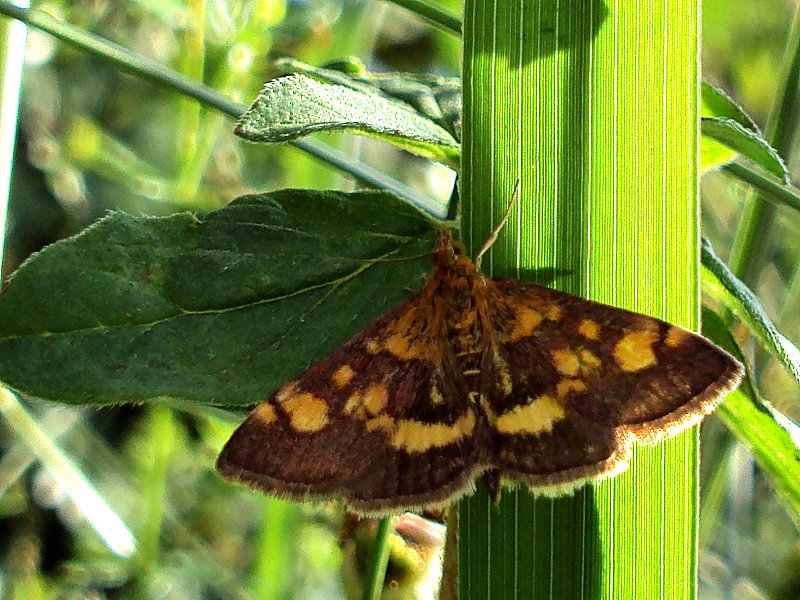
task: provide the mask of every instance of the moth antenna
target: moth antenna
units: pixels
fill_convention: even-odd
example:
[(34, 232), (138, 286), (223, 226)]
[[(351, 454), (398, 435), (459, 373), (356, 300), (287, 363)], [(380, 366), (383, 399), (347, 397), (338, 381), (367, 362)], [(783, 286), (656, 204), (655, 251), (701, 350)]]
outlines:
[(499, 223), (487, 238), (478, 252), (474, 261), (476, 268), (480, 269), (481, 260), (484, 253), (485, 254), (498, 238), (500, 232), (507, 222), (510, 216), (511, 210), (517, 200), (520, 181), (519, 177), (515, 183), (511, 198), (503, 216)]
[(337, 257), (341, 260), (360, 263), (373, 263), (396, 262), (403, 262), (416, 260), (427, 257), (431, 257), (435, 255), (435, 251), (430, 251), (421, 254), (398, 258), (380, 258), (376, 259), (370, 258), (341, 257)]

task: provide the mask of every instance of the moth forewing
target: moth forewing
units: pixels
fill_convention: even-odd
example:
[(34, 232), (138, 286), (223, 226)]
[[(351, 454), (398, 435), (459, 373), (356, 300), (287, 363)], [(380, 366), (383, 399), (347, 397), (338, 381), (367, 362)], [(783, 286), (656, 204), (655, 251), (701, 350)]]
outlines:
[(733, 357), (695, 333), (653, 318), (587, 300), (522, 281), (488, 278), (454, 245), (450, 233), (443, 229), (437, 238), (436, 271), (420, 293), (382, 315), (325, 358), (262, 402), (231, 437), (216, 463), (221, 474), (271, 494), (296, 500), (340, 498), (355, 512), (379, 515), (446, 504), (473, 490), (479, 476), (497, 497), (500, 483), (524, 482), (536, 492), (550, 495), (567, 493), (587, 480), (615, 475), (626, 468), (633, 440), (652, 444), (699, 422), (739, 383), (744, 369)]

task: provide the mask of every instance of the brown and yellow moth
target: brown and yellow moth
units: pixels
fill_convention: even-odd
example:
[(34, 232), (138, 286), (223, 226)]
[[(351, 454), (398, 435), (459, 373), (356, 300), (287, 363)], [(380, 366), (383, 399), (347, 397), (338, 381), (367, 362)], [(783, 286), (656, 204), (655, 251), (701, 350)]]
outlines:
[(475, 480), (480, 477), (494, 499), (498, 497), (501, 483), (525, 482), (536, 494), (563, 495), (587, 480), (614, 475), (626, 469), (633, 440), (649, 445), (698, 423), (739, 383), (744, 369), (734, 358), (699, 335), (657, 319), (605, 305), (523, 281), (487, 278), (480, 270), (480, 257), (497, 235), (495, 231), (472, 263), (446, 229), (437, 236), (434, 274), (421, 292), (381, 315), (343, 345), (263, 401), (235, 432), (218, 457), (217, 468), (221, 474), (273, 495), (296, 500), (342, 499), (353, 512), (380, 515), (444, 505), (474, 490)]

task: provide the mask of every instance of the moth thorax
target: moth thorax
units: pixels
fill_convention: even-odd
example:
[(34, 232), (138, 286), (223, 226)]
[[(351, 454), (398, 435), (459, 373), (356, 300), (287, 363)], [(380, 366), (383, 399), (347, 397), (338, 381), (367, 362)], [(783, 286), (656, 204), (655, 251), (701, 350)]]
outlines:
[(480, 368), (481, 347), (482, 348), (480, 331), (471, 331), (466, 335), (451, 335), (450, 340), (450, 346), (461, 364), (464, 368)]
[(467, 305), (464, 310), (451, 313), (448, 320), (448, 331), (449, 343), (460, 365), (465, 372), (470, 372), (479, 368), (483, 336), (478, 317), (474, 305)]

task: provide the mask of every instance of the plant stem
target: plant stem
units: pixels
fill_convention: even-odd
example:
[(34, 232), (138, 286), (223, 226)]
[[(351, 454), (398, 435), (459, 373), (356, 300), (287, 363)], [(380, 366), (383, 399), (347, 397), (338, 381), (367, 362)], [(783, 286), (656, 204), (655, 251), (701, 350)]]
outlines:
[(141, 519), (138, 529), (139, 549), (136, 562), (140, 580), (150, 577), (157, 571), (161, 549), (161, 539), (167, 493), (169, 461), (176, 445), (178, 430), (171, 409), (164, 405), (157, 405), (149, 408), (146, 421), (148, 430), (144, 437), (146, 444), (143, 449), (141, 480), (144, 484), (140, 492), (138, 511)]
[(297, 525), (300, 508), (295, 504), (275, 498), (267, 497), (258, 500), (264, 516), (255, 538), (253, 556), (249, 576), (250, 584), (254, 597), (264, 600), (280, 600), (288, 596), (294, 582), (291, 574), (297, 570), (297, 550), (298, 538)]
[(722, 168), (723, 172), (753, 187), (761, 197), (752, 199), (753, 204), (759, 204), (763, 200), (770, 202), (776, 206), (784, 206), (796, 211), (800, 211), (800, 193), (792, 186), (783, 183), (773, 177), (752, 169), (740, 163), (735, 162), (729, 164)]
[[(800, 78), (800, 5), (797, 5), (790, 33), (787, 41), (781, 92), (765, 130), (765, 138), (778, 153), (787, 165), (790, 165), (794, 144), (794, 138), (800, 118), (800, 88), (797, 83)], [(770, 232), (776, 213), (776, 207), (771, 204), (755, 201), (751, 198), (747, 203), (735, 237), (730, 261), (732, 271), (750, 287), (755, 289), (756, 278), (771, 247), (769, 240)]]
[[(205, 56), (206, 52), (205, 41), (206, 11), (205, 0), (187, 0), (185, 13), (187, 21), (182, 37), (178, 62), (181, 74), (193, 80), (203, 82), (205, 74)], [(175, 163), (178, 167), (176, 180), (178, 189), (186, 185), (187, 174), (197, 162), (198, 146), (202, 140), (200, 136), (202, 105), (181, 98), (178, 103), (178, 116), (176, 130)]]
[[(21, 83), (27, 34), (27, 29), (22, 23), (10, 22), (1, 22), (0, 27), (0, 196), (0, 265), (4, 251), (6, 226), (16, 135)], [(18, 3), (28, 5), (28, 1)]]
[(393, 529), (392, 521), (390, 517), (386, 517), (381, 519), (377, 527), (371, 559), (367, 573), (368, 577), (364, 589), (362, 596), (362, 600), (380, 600), (382, 593), (384, 580), (390, 552), (390, 547), (388, 541)]
[(415, 14), (419, 17), (431, 23), (435, 26), (443, 31), (459, 36), (462, 34), (462, 24), (459, 18), (444, 11), (422, 0), (387, 0)]

